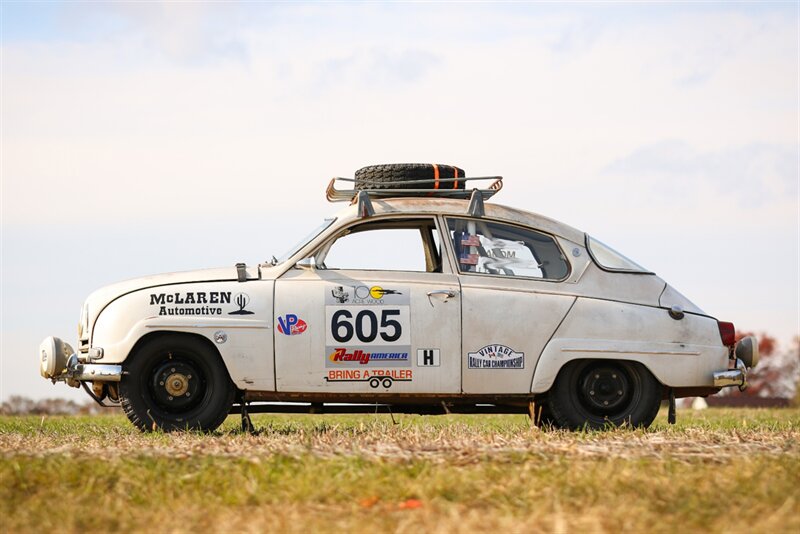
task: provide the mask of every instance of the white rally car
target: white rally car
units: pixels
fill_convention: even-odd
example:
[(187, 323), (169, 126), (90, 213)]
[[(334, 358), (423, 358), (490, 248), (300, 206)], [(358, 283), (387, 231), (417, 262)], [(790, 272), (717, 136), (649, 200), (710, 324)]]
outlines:
[[(706, 314), (659, 277), (579, 230), (540, 215), (483, 201), (502, 189), (502, 178), (466, 178), (459, 168), (425, 163), (365, 166), (353, 180), (334, 178), (327, 189), (328, 200), (348, 200), (351, 204), (283, 257), (264, 264), (159, 275), (113, 284), (92, 293), (82, 307), (76, 351), (55, 336), (44, 340), (40, 348), (41, 375), (85, 390), (96, 400), (118, 403), (139, 429), (216, 429), (233, 410), (250, 411), (354, 412), (381, 409), (407, 413), (522, 412), (561, 428), (650, 425), (663, 399), (670, 399), (673, 418), (675, 397), (713, 394), (727, 386), (745, 387), (747, 369), (757, 364), (757, 345), (752, 337), (735, 342), (734, 326)], [(344, 181), (353, 183), (346, 189), (335, 188)]]

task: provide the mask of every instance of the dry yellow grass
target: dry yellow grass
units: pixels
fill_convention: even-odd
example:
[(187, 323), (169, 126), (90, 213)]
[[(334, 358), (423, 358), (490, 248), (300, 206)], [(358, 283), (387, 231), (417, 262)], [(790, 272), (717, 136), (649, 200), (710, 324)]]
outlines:
[(254, 421), (260, 432), (256, 437), (236, 432), (234, 417), (217, 434), (139, 434), (121, 417), (81, 418), (0, 418), (0, 515), (7, 531), (78, 530), (306, 532), (310, 531), (470, 532), (497, 530), (513, 532), (723, 531), (800, 532), (800, 410), (746, 411), (710, 410), (700, 413), (681, 410), (677, 427), (667, 427), (662, 414), (652, 430), (574, 433), (533, 430), (524, 416), (399, 416), (397, 426), (386, 416), (258, 416)]

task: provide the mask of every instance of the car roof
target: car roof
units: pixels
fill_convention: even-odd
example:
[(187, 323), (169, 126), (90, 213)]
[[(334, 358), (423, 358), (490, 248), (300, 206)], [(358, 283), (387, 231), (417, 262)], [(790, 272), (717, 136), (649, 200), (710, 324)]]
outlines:
[[(404, 197), (402, 198), (371, 199), (371, 203), (374, 209), (375, 215), (422, 214), (439, 214), (449, 216), (469, 216), (468, 207), (470, 202), (465, 200), (442, 198)], [(585, 234), (581, 231), (563, 223), (542, 215), (490, 202), (484, 202), (485, 218), (505, 221), (531, 227), (569, 240), (576, 243), (583, 243)], [(337, 213), (337, 218), (344, 222), (348, 222), (359, 219), (357, 205), (353, 204)]]

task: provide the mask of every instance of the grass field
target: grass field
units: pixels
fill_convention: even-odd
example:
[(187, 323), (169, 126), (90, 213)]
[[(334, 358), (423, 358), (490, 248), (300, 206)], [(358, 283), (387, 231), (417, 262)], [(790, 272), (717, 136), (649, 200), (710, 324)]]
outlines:
[(800, 532), (800, 409), (763, 410), (708, 410), (700, 412), (678, 410), (678, 426), (668, 426), (663, 411), (651, 430), (572, 433), (531, 429), (527, 416), (395, 416), (395, 425), (388, 415), (360, 416), (323, 415), (253, 416), (258, 435), (241, 434), (235, 416), (216, 434), (140, 434), (121, 416), (71, 417), (0, 417), (0, 520), (6, 532), (77, 531), (174, 531), (333, 532), (337, 531), (448, 532), (698, 532)]

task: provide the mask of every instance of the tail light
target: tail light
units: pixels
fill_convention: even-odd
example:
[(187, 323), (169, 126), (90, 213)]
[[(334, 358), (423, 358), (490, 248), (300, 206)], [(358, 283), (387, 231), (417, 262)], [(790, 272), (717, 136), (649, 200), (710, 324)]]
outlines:
[(722, 342), (725, 346), (732, 347), (735, 343), (735, 329), (734, 324), (730, 322), (726, 322), (718, 321), (718, 325), (721, 338)]

